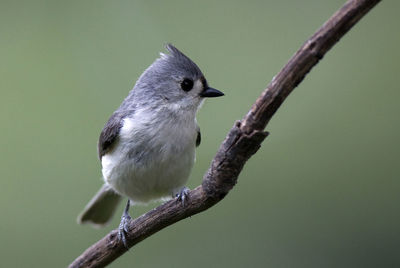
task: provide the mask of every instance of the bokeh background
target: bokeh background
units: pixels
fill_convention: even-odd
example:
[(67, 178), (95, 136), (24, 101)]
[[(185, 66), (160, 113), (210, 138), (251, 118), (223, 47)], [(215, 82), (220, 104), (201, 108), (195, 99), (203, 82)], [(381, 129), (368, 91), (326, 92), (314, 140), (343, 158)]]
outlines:
[[(332, 0), (278, 1), (105, 1), (12, 1), (0, 0), (0, 171), (0, 267), (65, 267), (86, 248), (117, 226), (122, 207), (109, 227), (98, 230), (76, 224), (76, 216), (101, 185), (100, 165), (96, 153), (97, 138), (106, 120), (127, 94), (140, 74), (156, 58), (166, 42), (171, 42), (192, 58), (202, 69), (212, 86), (226, 92), (225, 97), (207, 101), (197, 116), (204, 137), (197, 153), (197, 161), (188, 185), (191, 189), (200, 184), (202, 177), (221, 142), (235, 121), (243, 117), (263, 89), (306, 39), (345, 2)], [(145, 240), (113, 263), (114, 267), (400, 267), (400, 180), (399, 64), (400, 56), (399, 12), (400, 1), (384, 1), (375, 8), (336, 45), (312, 71), (277, 112), (267, 129), (271, 134), (260, 150), (245, 166), (237, 185), (225, 199), (210, 210), (175, 224)], [(133, 216), (137, 217), (158, 204), (134, 208)]]

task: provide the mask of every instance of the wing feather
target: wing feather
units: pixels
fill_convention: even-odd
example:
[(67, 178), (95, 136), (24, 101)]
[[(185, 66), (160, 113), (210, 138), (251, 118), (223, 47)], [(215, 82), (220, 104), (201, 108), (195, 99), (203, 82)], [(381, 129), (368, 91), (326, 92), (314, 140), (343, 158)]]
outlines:
[(100, 135), (98, 143), (98, 154), (100, 159), (112, 148), (120, 132), (123, 122), (123, 118), (120, 114), (116, 112), (110, 118), (105, 125)]

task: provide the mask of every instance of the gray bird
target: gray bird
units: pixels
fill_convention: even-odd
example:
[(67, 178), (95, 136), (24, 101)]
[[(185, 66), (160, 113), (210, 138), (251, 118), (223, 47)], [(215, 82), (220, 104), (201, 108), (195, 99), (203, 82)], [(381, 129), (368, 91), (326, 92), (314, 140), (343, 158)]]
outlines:
[(207, 81), (198, 66), (170, 43), (166, 47), (169, 54), (160, 53), (160, 58), (156, 59), (143, 73), (118, 109), (114, 112), (105, 125), (100, 135), (98, 145), (98, 154), (101, 161), (104, 184), (78, 217), (78, 223), (90, 223), (96, 226), (104, 226), (111, 218), (122, 197), (128, 197), (128, 201), (121, 219), (119, 227), (119, 237), (126, 247), (126, 224), (130, 221), (129, 210), (130, 205), (144, 203), (176, 196), (184, 204), (189, 190), (185, 186), (192, 168), (195, 161), (195, 147), (199, 145), (201, 140), (200, 130), (196, 120), (196, 114), (205, 97), (213, 97), (224, 96), (222, 92), (208, 86)]

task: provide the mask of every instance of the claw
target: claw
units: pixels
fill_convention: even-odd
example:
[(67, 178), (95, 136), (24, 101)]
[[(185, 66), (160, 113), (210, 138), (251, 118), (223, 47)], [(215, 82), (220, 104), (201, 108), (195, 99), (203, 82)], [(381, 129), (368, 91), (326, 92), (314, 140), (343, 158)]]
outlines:
[(190, 189), (186, 187), (183, 187), (179, 192), (177, 195), (176, 193), (177, 201), (181, 201), (183, 207), (184, 205), (185, 207), (185, 200), (187, 200), (189, 196)]

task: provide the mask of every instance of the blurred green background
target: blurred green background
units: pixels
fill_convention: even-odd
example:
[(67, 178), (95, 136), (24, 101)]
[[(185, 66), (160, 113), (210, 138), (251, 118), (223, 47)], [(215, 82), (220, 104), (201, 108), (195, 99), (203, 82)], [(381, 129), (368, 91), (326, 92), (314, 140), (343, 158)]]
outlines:
[[(76, 224), (76, 216), (101, 185), (100, 165), (96, 153), (97, 138), (106, 120), (127, 94), (140, 74), (156, 58), (166, 42), (171, 42), (193, 59), (201, 68), (212, 86), (226, 92), (226, 97), (207, 101), (197, 117), (204, 137), (197, 153), (197, 161), (188, 185), (191, 189), (200, 184), (202, 177), (221, 142), (235, 121), (243, 117), (263, 89), (306, 39), (345, 2), (332, 0), (282, 1), (102, 1), (10, 1), (0, 0), (0, 171), (0, 251), (1, 267), (65, 267), (86, 248), (117, 226), (122, 207), (109, 227), (98, 230)], [(398, 15), (400, 1), (383, 1), (364, 18), (331, 50), (282, 106), (266, 129), (272, 133), (260, 150), (245, 166), (237, 185), (225, 199), (210, 210), (173, 225), (145, 240), (113, 263), (112, 267), (389, 267), (400, 267), (400, 184), (399, 63), (400, 36)], [(134, 218), (158, 204), (134, 208)]]

